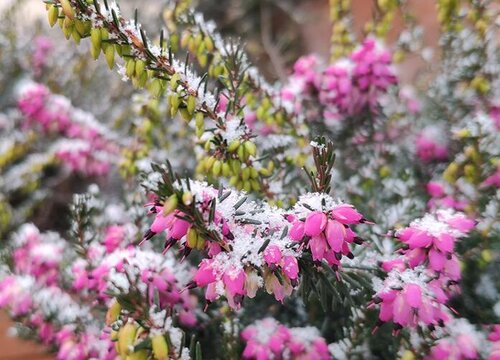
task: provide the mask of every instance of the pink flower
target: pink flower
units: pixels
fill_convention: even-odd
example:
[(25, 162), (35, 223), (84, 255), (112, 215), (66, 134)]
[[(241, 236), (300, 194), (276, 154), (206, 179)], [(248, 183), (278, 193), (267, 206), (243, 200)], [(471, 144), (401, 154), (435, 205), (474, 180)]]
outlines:
[(439, 129), (435, 128), (426, 128), (417, 136), (416, 143), (416, 153), (422, 162), (443, 161), (448, 158), (448, 150), (444, 136)]
[(311, 212), (307, 217), (305, 221), (304, 230), (305, 228), (305, 234), (312, 237), (317, 236), (325, 229), (327, 222), (327, 218), (325, 214), (321, 212)]

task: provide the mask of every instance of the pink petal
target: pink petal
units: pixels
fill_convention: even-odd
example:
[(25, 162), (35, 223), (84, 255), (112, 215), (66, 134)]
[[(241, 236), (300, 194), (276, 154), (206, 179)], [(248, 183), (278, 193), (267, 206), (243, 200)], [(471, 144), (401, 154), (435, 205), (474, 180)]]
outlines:
[(344, 224), (357, 224), (363, 217), (352, 205), (344, 204), (345, 205), (340, 205), (336, 207), (332, 210), (332, 214), (334, 218)]
[(415, 309), (418, 309), (422, 304), (422, 292), (420, 286), (416, 284), (408, 284), (405, 289), (404, 294), (405, 299), (409, 306)]
[(305, 223), (305, 234), (312, 237), (318, 235), (325, 229), (327, 222), (327, 217), (324, 213), (320, 212), (311, 212), (307, 217)]
[(207, 285), (216, 281), (216, 277), (213, 271), (212, 264), (209, 260), (203, 260), (200, 264), (199, 268), (194, 276), (193, 280), (196, 282), (197, 286), (202, 287)]
[(292, 256), (285, 256), (284, 259), (283, 271), (288, 278), (292, 280), (297, 279), (299, 271), (298, 262), (296, 258)]
[(410, 317), (410, 312), (411, 310), (409, 305), (402, 293), (399, 293), (396, 297), (394, 304), (393, 312), (394, 322), (399, 324), (403, 326), (405, 326), (409, 323)]
[(291, 239), (296, 241), (300, 241), (303, 239), (305, 232), (305, 226), (303, 222), (299, 221), (296, 221), (292, 226), (290, 230), (289, 235)]
[(223, 281), (229, 294), (233, 296), (238, 294), (245, 295), (244, 286), (246, 276), (244, 271), (231, 269), (225, 272), (223, 276)]
[(429, 252), (429, 264), (431, 269), (435, 271), (441, 271), (444, 267), (446, 260), (446, 256), (441, 252), (437, 250), (433, 249), (432, 248)]
[(281, 260), (282, 256), (280, 248), (276, 245), (268, 245), (264, 252), (264, 258), (268, 265), (278, 264)]
[(188, 230), (190, 226), (190, 223), (184, 220), (176, 218), (176, 219), (171, 229), (168, 233), (168, 236), (175, 239), (179, 240), (184, 236), (186, 235)]
[(410, 238), (407, 242), (411, 250), (412, 249), (424, 247), (428, 247), (432, 242), (434, 238), (426, 232), (417, 230), (416, 232), (412, 234)]
[(454, 237), (447, 233), (443, 233), (434, 239), (434, 244), (441, 252), (448, 253), (453, 252), (454, 247), (455, 239)]
[(326, 242), (323, 235), (319, 235), (321, 236), (316, 236), (311, 238), (309, 242), (309, 247), (311, 251), (312, 255), (314, 261), (318, 261), (323, 259), (325, 251), (326, 251)]
[(171, 214), (166, 216), (163, 215), (161, 211), (156, 215), (156, 216), (150, 228), (151, 231), (155, 233), (159, 233), (167, 229), (167, 228), (170, 224), (172, 220), (172, 216)]
[(345, 235), (345, 229), (343, 225), (339, 222), (334, 220), (329, 220), (326, 229), (326, 236), (328, 243), (333, 251), (337, 252), (341, 252), (344, 241)]

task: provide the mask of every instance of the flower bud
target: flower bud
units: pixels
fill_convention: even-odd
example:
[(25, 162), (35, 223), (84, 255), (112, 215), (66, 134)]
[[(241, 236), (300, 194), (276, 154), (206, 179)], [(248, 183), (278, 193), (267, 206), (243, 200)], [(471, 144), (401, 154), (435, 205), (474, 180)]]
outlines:
[(139, 59), (139, 60), (136, 61), (135, 66), (135, 73), (137, 76), (141, 76), (143, 73), (145, 69), (146, 65), (144, 61)]
[(129, 59), (126, 63), (126, 75), (130, 78), (132, 78), (134, 76), (135, 72), (135, 62), (133, 59)]
[(187, 109), (190, 115), (194, 114), (194, 113), (196, 106), (196, 97), (192, 95), (189, 95), (187, 101)]
[(156, 78), (152, 80), (150, 85), (149, 88), (150, 93), (156, 98), (160, 97), (162, 95), (163, 91), (163, 89), (162, 80)]
[(60, 5), (61, 3), (62, 10), (65, 16), (70, 19), (74, 19), (74, 11), (71, 4), (69, 0), (60, 0)]
[(206, 240), (202, 237), (199, 235), (198, 236), (196, 248), (201, 251), (202, 250), (205, 248)]
[(230, 152), (234, 152), (235, 151), (239, 148), (240, 144), (241, 144), (239, 140), (233, 140), (228, 146), (227, 150)]
[(180, 80), (180, 75), (177, 73), (176, 73), (171, 77), (170, 81), (170, 85), (172, 90), (174, 90), (176, 89), (178, 85), (178, 81)]
[(108, 46), (105, 51), (105, 57), (109, 68), (112, 69), (113, 69), (115, 61), (115, 51), (114, 46)]
[(188, 206), (192, 203), (193, 199), (193, 197), (192, 193), (188, 191), (189, 192), (184, 192), (182, 196), (182, 201), (184, 205)]
[(98, 28), (92, 28), (90, 31), (91, 41), (93, 46), (96, 48), (100, 49), (101, 45), (101, 30)]
[(215, 157), (211, 156), (205, 160), (205, 167), (204, 167), (206, 172), (210, 171), (216, 160)]
[(114, 299), (107, 312), (105, 321), (108, 326), (115, 322), (118, 318), (121, 312), (121, 306), (118, 301)]
[(212, 170), (213, 175), (216, 177), (218, 177), (220, 174), (222, 169), (222, 165), (221, 161), (217, 160), (216, 160), (213, 165)]
[(245, 148), (246, 151), (249, 155), (254, 156), (256, 155), (257, 151), (256, 145), (254, 143), (250, 141), (246, 141), (244, 144)]
[(49, 25), (52, 27), (56, 24), (58, 19), (59, 13), (58, 7), (52, 4), (52, 5), (49, 6), (48, 11), (48, 17)]
[(143, 349), (130, 354), (127, 358), (127, 360), (147, 360), (148, 358), (148, 354), (147, 350)]
[(170, 113), (171, 117), (173, 117), (177, 114), (180, 102), (179, 98), (177, 93), (172, 93), (169, 98), (170, 106)]
[(204, 39), (204, 43), (206, 48), (208, 52), (212, 52), (214, 48), (214, 44), (212, 38), (210, 36), (206, 36)]
[(133, 345), (137, 329), (136, 325), (131, 323), (127, 323), (119, 330), (118, 339), (118, 346), (120, 357), (125, 358), (130, 352), (130, 347)]
[(196, 230), (192, 227), (191, 227), (188, 232), (187, 235), (187, 239), (186, 243), (189, 248), (194, 249), (192, 248), (197, 248), (198, 239), (198, 235)]
[(222, 175), (225, 177), (229, 177), (231, 174), (231, 169), (228, 163), (223, 163), (222, 166)]
[(169, 351), (168, 345), (166, 340), (164, 336), (160, 334), (154, 336), (151, 340), (152, 344), (152, 349), (154, 357), (157, 360), (167, 360)]
[(162, 211), (163, 215), (167, 215), (174, 211), (177, 207), (178, 203), (177, 195), (175, 194), (174, 194), (170, 196), (164, 204), (163, 207)]

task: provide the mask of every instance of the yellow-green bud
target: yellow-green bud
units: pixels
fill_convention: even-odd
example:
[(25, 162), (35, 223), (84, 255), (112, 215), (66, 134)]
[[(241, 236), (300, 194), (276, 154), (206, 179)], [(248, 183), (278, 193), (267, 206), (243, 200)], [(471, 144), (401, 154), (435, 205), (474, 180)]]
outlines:
[(170, 106), (170, 111), (171, 117), (174, 117), (177, 113), (179, 106), (180, 101), (177, 93), (172, 93), (169, 98)]
[(130, 348), (133, 344), (135, 339), (137, 328), (134, 324), (127, 323), (119, 330), (118, 339), (118, 346), (120, 357), (125, 358), (130, 352)]
[(108, 326), (115, 322), (118, 318), (121, 312), (121, 306), (118, 301), (114, 299), (106, 314), (106, 316), (105, 321)]
[(250, 176), (250, 168), (247, 167), (243, 169), (241, 173), (241, 178), (245, 181), (249, 180)]
[(59, 14), (59, 10), (58, 7), (53, 4), (49, 6), (48, 13), (48, 18), (49, 24), (52, 28), (57, 22)]
[(187, 235), (187, 246), (192, 249), (197, 247), (198, 237), (197, 231), (192, 227), (188, 230)]
[(155, 335), (152, 339), (151, 338), (153, 355), (156, 360), (168, 360), (169, 352), (169, 350), (167, 342), (164, 336), (160, 334), (159, 335)]
[(248, 157), (245, 150), (245, 146), (241, 146), (239, 147), (238, 148), (237, 153), (240, 160), (245, 161), (246, 161)]
[(60, 0), (60, 5), (61, 3), (62, 10), (66, 17), (67, 17), (70, 19), (74, 19), (74, 11), (69, 0)]
[(241, 169), (241, 162), (238, 160), (234, 159), (232, 160), (231, 160), (230, 164), (233, 174), (239, 174), (239, 173)]
[(184, 192), (182, 196), (182, 201), (184, 205), (188, 206), (192, 203), (193, 199), (193, 194), (191, 192), (187, 191), (188, 192)]
[(216, 160), (216, 158), (212, 156), (209, 156), (205, 161), (205, 171), (207, 172), (211, 170)]
[(176, 194), (172, 194), (165, 202), (162, 210), (163, 215), (167, 215), (169, 214), (177, 208), (178, 203), (178, 199)]
[(81, 37), (78, 31), (73, 27), (73, 31), (72, 29), (71, 35), (73, 38), (76, 44), (79, 44), (81, 39)]
[(99, 28), (92, 28), (90, 31), (91, 40), (92, 44), (96, 49), (100, 49), (101, 47), (101, 32)]
[(129, 59), (126, 64), (126, 75), (130, 78), (132, 78), (134, 76), (135, 72), (135, 62), (133, 59)]
[(127, 358), (127, 360), (147, 360), (149, 356), (147, 350), (143, 349), (129, 355)]
[(229, 185), (235, 187), (238, 182), (238, 180), (239, 180), (237, 176), (232, 176), (229, 181)]
[(254, 179), (251, 179), (250, 181), (252, 190), (257, 192), (258, 191), (260, 190), (260, 185), (258, 181)]
[(157, 98), (160, 97), (163, 92), (162, 80), (156, 78), (152, 80), (150, 86), (149, 85), (149, 90), (152, 95)]
[(170, 82), (170, 87), (174, 90), (176, 89), (178, 85), (178, 81), (180, 80), (180, 75), (177, 73), (176, 73), (171, 77)]
[(237, 150), (241, 144), (239, 140), (235, 140), (231, 141), (227, 148), (229, 152), (233, 152)]
[(205, 247), (206, 242), (205, 239), (200, 236), (198, 236), (196, 248), (199, 250), (203, 250)]
[(222, 165), (221, 161), (217, 160), (216, 160), (213, 165), (212, 170), (213, 175), (216, 177), (218, 177), (220, 174), (222, 169)]
[(249, 181), (244, 181), (243, 184), (243, 190), (245, 190), (247, 192), (251, 192), (252, 188), (251, 182)]
[(187, 109), (190, 115), (194, 114), (194, 113), (196, 106), (196, 97), (192, 95), (189, 95), (187, 101)]
[(110, 69), (113, 69), (115, 62), (115, 50), (114, 46), (108, 46), (105, 51), (105, 56), (107, 64)]
[(265, 168), (262, 168), (259, 170), (259, 174), (264, 177), (269, 177), (271, 174), (269, 170)]
[(228, 163), (223, 163), (222, 166), (222, 175), (225, 177), (229, 177), (231, 174), (231, 168)]
[(136, 61), (135, 68), (135, 73), (137, 76), (141, 76), (145, 70), (146, 65), (144, 61), (139, 59), (139, 60)]
[(258, 178), (259, 175), (257, 170), (255, 168), (251, 167), (250, 170), (250, 176), (253, 180), (254, 179)]
[(256, 145), (254, 143), (250, 141), (246, 141), (244, 144), (245, 148), (246, 151), (249, 155), (254, 156), (256, 155), (257, 151)]
[(208, 52), (212, 52), (214, 48), (214, 44), (212, 38), (210, 36), (206, 36), (204, 39), (204, 43), (206, 48), (208, 51)]
[(187, 109), (188, 108), (181, 108), (180, 111), (182, 118), (187, 122), (188, 122), (193, 118)]

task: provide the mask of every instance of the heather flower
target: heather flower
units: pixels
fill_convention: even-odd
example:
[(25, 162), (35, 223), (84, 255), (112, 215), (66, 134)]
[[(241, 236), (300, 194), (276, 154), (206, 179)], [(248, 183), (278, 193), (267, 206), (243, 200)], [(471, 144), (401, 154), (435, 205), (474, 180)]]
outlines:
[(295, 217), (291, 218), (292, 224), (290, 231), (290, 238), (298, 242), (304, 242), (311, 253), (314, 261), (320, 261), (324, 258), (330, 265), (339, 266), (342, 256), (353, 257), (349, 244), (361, 241), (353, 230), (349, 226), (365, 222), (363, 217), (352, 205), (346, 204), (334, 204), (332, 208), (326, 211), (312, 211), (308, 213), (303, 221), (300, 220)]
[(370, 305), (372, 308), (376, 303), (380, 305), (379, 319), (380, 323), (390, 322), (391, 321), (396, 325), (396, 329), (407, 327), (427, 326), (431, 327), (442, 325), (448, 320), (449, 316), (444, 305), (447, 300), (446, 296), (439, 296), (443, 294), (440, 283), (433, 283), (431, 275), (425, 268), (417, 267), (419, 268), (402, 270), (396, 268), (389, 271), (385, 280), (375, 286), (376, 293), (373, 301)]
[(500, 188), (500, 167), (498, 167), (494, 173), (486, 178), (481, 185), (484, 187), (488, 187), (493, 186), (499, 188)]
[(55, 47), (51, 39), (45, 36), (37, 36), (34, 40), (34, 49), (32, 57), (32, 62), (34, 74), (37, 78), (40, 76), (45, 65), (47, 60), (47, 58), (51, 51)]
[(416, 141), (416, 153), (418, 157), (422, 162), (443, 161), (448, 158), (448, 149), (441, 133), (438, 128), (433, 128), (429, 127), (421, 131), (418, 135)]
[(432, 347), (428, 356), (424, 358), (428, 360), (453, 359), (462, 360), (479, 358), (479, 350), (481, 350), (484, 340), (483, 336), (469, 323), (464, 319), (451, 319), (442, 330), (447, 334), (439, 339)]
[(428, 263), (429, 268), (436, 272), (441, 272), (447, 276), (452, 274), (454, 282), (458, 280), (456, 271), (457, 265), (457, 261), (453, 254), (456, 241), (461, 237), (465, 236), (475, 225), (474, 221), (468, 218), (463, 213), (456, 213), (450, 210), (439, 210), (432, 214), (426, 214), (423, 218), (413, 221), (410, 226), (397, 231), (396, 237), (407, 246), (400, 251), (408, 261), (409, 267), (415, 267), (424, 263)]
[(331, 359), (326, 342), (323, 338), (319, 336), (319, 332), (314, 327), (298, 328), (288, 328), (271, 318), (267, 318), (259, 320), (248, 326), (241, 332), (241, 336), (246, 344), (243, 353), (243, 359), (250, 359), (263, 360), (270, 359), (321, 359), (326, 360)]

